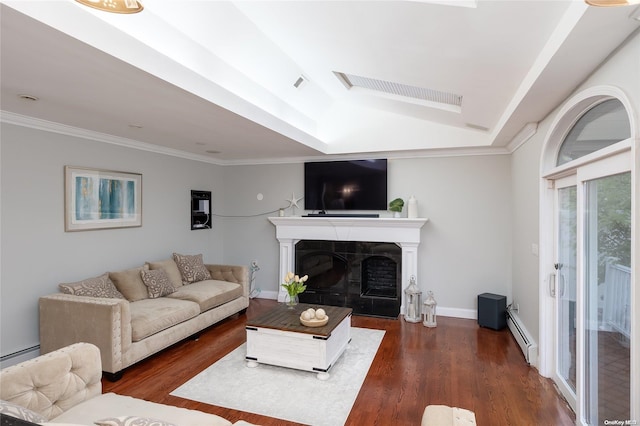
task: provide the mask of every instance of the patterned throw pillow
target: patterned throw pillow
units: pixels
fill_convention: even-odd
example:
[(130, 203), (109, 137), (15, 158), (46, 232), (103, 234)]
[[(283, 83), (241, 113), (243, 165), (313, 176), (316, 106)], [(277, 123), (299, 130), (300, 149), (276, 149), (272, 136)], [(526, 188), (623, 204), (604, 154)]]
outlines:
[(162, 269), (165, 271), (169, 279), (173, 286), (177, 289), (183, 285), (181, 275), (176, 263), (173, 258), (169, 258), (161, 261), (147, 262), (146, 263), (151, 270)]
[(141, 276), (144, 283), (148, 289), (149, 298), (151, 299), (165, 296), (175, 292), (175, 289), (171, 283), (167, 274), (163, 269), (151, 270), (143, 270), (141, 272)]
[(180, 271), (182, 278), (183, 284), (187, 285), (188, 284), (205, 280), (211, 279), (211, 276), (208, 270), (204, 265), (203, 261), (202, 254), (194, 255), (182, 255), (177, 253), (173, 253), (173, 257)]
[(108, 272), (100, 276), (73, 283), (65, 283), (59, 284), (59, 288), (62, 293), (82, 296), (86, 296), (106, 298), (115, 298), (124, 299), (124, 296), (117, 289), (109, 277)]
[(99, 426), (175, 426), (174, 424), (166, 422), (161, 420), (143, 417), (131, 416), (122, 416), (120, 417), (107, 418), (95, 421), (94, 423)]
[(6, 401), (0, 399), (0, 413), (9, 416), (23, 420), (35, 423), (44, 422), (48, 420), (37, 413), (19, 405)]

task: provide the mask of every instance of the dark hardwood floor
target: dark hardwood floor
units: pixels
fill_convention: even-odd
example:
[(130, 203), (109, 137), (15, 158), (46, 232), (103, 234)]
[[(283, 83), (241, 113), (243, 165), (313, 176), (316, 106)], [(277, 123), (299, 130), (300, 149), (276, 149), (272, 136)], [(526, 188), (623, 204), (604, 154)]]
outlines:
[[(576, 421), (573, 413), (556, 391), (552, 382), (540, 376), (535, 369), (527, 365), (515, 341), (508, 330), (496, 331), (478, 327), (476, 321), (444, 317), (437, 317), (438, 326), (431, 330), (420, 324), (410, 324), (401, 319), (393, 320), (359, 316), (353, 316), (351, 326), (386, 330), (385, 335), (346, 424), (351, 426), (370, 425), (419, 425), (424, 408), (430, 404), (442, 404), (469, 409), (475, 412), (478, 426), (513, 425), (573, 425)], [(199, 410), (219, 415), (233, 422), (241, 419), (260, 425), (291, 425), (295, 423), (210, 405), (171, 396), (170, 392), (246, 341), (244, 325), (247, 319), (260, 314), (275, 304), (274, 300), (252, 299), (246, 315), (236, 315), (202, 332), (197, 340), (187, 339), (125, 370), (123, 378), (115, 383), (103, 379), (103, 391), (128, 395), (152, 401)]]

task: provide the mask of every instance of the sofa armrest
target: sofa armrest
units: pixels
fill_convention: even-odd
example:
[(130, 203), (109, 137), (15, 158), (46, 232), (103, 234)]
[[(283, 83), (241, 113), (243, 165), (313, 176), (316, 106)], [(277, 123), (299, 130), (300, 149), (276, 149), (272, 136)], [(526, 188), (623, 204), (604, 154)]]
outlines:
[(38, 413), (49, 420), (59, 415), (70, 408), (82, 402), (101, 394), (102, 390), (101, 380), (102, 374), (99, 349), (95, 346), (87, 343), (78, 343), (3, 369), (0, 373), (0, 399), (16, 404)]
[(100, 298), (63, 294), (46, 295), (39, 299), (40, 327), (40, 347), (41, 353), (47, 353), (78, 342), (92, 343), (99, 348), (102, 361), (102, 370), (111, 373), (117, 373), (123, 369), (122, 355), (131, 347), (131, 318), (129, 302), (123, 299)]
[(248, 266), (232, 265), (205, 264), (211, 275), (212, 279), (226, 281), (240, 284), (243, 288), (243, 297), (249, 297), (249, 270)]

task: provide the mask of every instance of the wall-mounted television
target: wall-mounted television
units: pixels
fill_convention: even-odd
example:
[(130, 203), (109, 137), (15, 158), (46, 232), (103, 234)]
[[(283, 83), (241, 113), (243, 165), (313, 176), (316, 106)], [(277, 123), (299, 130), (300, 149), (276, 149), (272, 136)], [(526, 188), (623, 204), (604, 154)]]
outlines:
[(368, 160), (332, 161), (324, 162), (305, 162), (304, 167), (304, 199), (305, 209), (310, 210), (324, 212), (336, 210), (361, 210), (366, 211), (387, 209), (387, 159), (374, 159)]

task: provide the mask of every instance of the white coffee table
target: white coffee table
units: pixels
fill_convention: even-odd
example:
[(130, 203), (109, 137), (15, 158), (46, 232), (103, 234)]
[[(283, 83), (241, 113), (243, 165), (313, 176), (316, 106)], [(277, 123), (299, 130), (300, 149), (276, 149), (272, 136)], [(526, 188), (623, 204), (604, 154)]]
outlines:
[[(256, 367), (260, 364), (266, 364), (313, 372), (317, 373), (317, 379), (326, 380), (330, 377), (329, 371), (347, 347), (351, 337), (351, 308), (316, 305), (299, 304), (292, 310), (283, 305), (279, 305), (266, 313), (252, 320), (247, 321), (246, 327), (247, 339), (247, 349), (246, 358), (248, 367)], [(323, 308), (329, 318), (328, 324), (321, 327), (307, 327), (301, 324), (299, 319), (301, 312), (311, 307), (315, 309)]]

